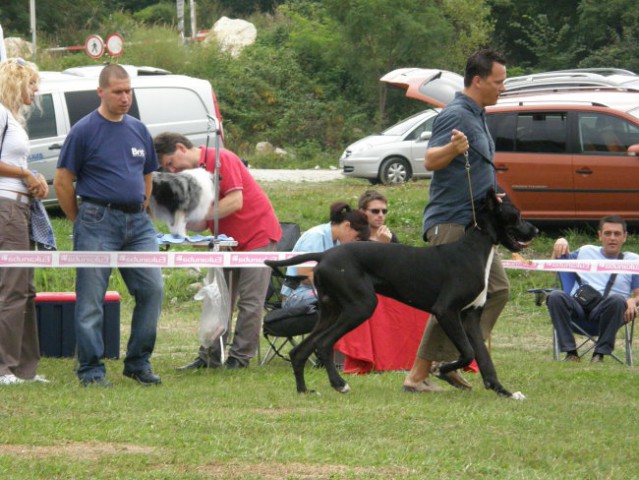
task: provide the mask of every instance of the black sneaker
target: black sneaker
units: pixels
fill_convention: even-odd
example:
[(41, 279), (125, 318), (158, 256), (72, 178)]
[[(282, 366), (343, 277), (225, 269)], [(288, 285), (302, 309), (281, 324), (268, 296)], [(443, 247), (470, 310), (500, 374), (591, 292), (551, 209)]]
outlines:
[(225, 368), (228, 369), (236, 369), (245, 368), (248, 366), (243, 364), (237, 359), (237, 358), (229, 356), (225, 362)]
[(83, 387), (97, 387), (108, 388), (112, 387), (112, 383), (108, 381), (105, 377), (92, 377), (94, 378), (82, 379), (80, 382)]
[(591, 363), (593, 364), (602, 363), (604, 362), (604, 358), (603, 354), (595, 353), (594, 353), (591, 359)]
[(151, 369), (139, 371), (130, 371), (124, 370), (122, 375), (133, 379), (143, 386), (157, 385), (161, 384), (161, 380), (159, 376), (153, 373)]

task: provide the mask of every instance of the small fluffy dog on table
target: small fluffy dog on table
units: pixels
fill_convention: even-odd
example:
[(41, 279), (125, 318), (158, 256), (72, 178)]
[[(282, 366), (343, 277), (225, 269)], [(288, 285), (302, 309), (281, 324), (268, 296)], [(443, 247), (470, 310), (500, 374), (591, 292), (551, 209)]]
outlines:
[(215, 192), (213, 175), (202, 168), (195, 168), (176, 173), (154, 172), (152, 196), (149, 205), (154, 217), (166, 223), (171, 233), (182, 237), (186, 237), (186, 226), (188, 222), (199, 221), (205, 218), (214, 200)]

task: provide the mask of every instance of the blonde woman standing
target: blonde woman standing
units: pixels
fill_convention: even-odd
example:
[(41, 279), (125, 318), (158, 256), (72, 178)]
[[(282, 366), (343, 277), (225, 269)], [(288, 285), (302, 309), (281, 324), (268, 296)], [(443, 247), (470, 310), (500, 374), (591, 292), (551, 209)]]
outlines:
[[(39, 82), (39, 76), (36, 66), (21, 59), (9, 59), (0, 63), (0, 225), (4, 225), (0, 232), (0, 250), (30, 250), (32, 246), (29, 233), (30, 219), (30, 205), (33, 198), (45, 198), (48, 194), (48, 186), (43, 176), (30, 171), (27, 164), (29, 149), (28, 135), (25, 129), (26, 122), (25, 113), (33, 105)], [(35, 373), (40, 359), (35, 307), (35, 289), (32, 268), (0, 268), (0, 385), (8, 385), (31, 381), (47, 381)]]

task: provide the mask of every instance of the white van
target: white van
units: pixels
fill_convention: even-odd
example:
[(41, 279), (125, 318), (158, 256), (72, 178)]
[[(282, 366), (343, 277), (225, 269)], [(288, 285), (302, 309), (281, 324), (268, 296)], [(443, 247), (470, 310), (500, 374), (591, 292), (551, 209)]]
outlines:
[[(129, 73), (133, 90), (133, 101), (129, 114), (143, 121), (153, 136), (164, 131), (171, 131), (183, 134), (197, 146), (208, 143), (214, 147), (215, 137), (212, 130), (210, 118), (216, 118), (221, 129), (221, 118), (213, 89), (208, 81), (181, 75), (174, 75), (164, 70), (123, 65)], [(100, 100), (97, 94), (98, 76), (103, 66), (74, 67), (62, 72), (41, 72), (40, 96), (41, 110), (36, 109), (28, 120), (28, 130), (30, 141), (29, 167), (43, 174), (50, 186), (50, 196), (44, 202), (47, 207), (56, 207), (58, 203), (52, 184), (56, 169), (59, 153), (68, 132), (77, 121), (98, 107)], [(220, 145), (223, 146), (223, 135), (221, 131)]]

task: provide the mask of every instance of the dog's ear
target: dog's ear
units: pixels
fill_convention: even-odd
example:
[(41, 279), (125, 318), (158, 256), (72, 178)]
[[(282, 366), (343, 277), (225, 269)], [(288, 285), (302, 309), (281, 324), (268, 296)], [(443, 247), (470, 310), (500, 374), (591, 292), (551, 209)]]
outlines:
[(491, 186), (487, 192), (486, 197), (486, 206), (487, 206), (489, 210), (493, 210), (499, 206), (499, 200), (498, 200), (496, 192), (493, 186)]

